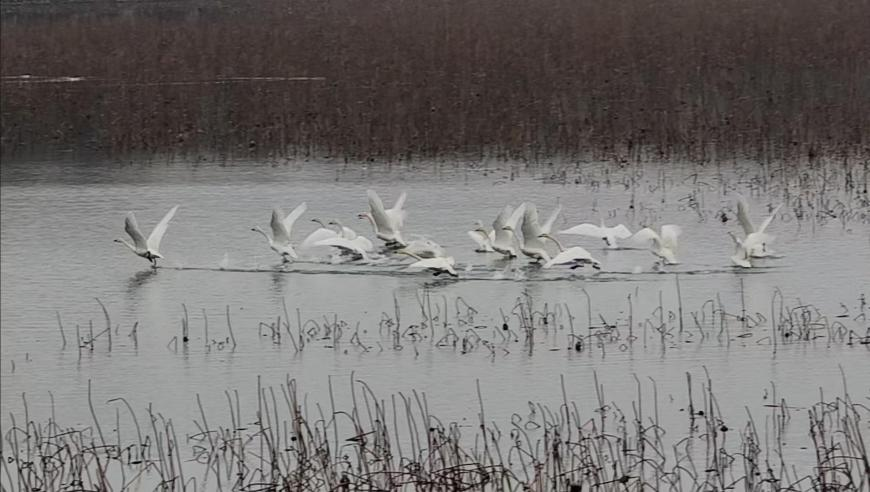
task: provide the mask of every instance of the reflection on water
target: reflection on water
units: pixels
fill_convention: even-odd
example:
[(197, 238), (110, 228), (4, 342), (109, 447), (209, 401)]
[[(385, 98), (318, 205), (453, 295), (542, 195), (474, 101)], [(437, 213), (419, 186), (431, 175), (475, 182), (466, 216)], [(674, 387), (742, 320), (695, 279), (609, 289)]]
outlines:
[[(636, 395), (633, 375), (653, 377), (674, 415), (661, 417), (670, 425), (683, 425), (676, 410), (685, 400), (685, 372), (709, 370), (717, 382), (723, 414), (743, 417), (743, 405), (760, 407), (770, 382), (795, 405), (808, 405), (816, 397), (805, 389), (840, 383), (840, 365), (848, 376), (865, 372), (868, 346), (825, 332), (826, 342), (771, 347), (769, 322), (781, 309), (771, 300), (779, 288), (787, 306), (811, 305), (829, 320), (849, 307), (848, 327), (860, 338), (868, 330), (859, 299), (870, 288), (870, 228), (863, 223), (775, 221), (771, 226), (781, 258), (765, 260), (763, 268), (737, 272), (728, 261), (734, 250), (726, 234), (737, 222), (710, 220), (734, 201), (716, 185), (697, 190), (678, 165), (673, 167), (665, 201), (660, 188), (639, 185), (631, 198), (623, 186), (548, 183), (520, 174), (494, 187), (502, 172), (470, 173), (466, 170), (344, 174), (324, 164), (293, 167), (163, 167), (140, 176), (134, 169), (74, 165), (55, 175), (57, 164), (29, 166), (21, 179), (4, 167), (2, 201), (2, 294), (2, 417), (20, 408), (20, 393), (27, 392), (32, 419), (48, 414), (50, 390), (64, 421), (88, 422), (86, 386), (91, 379), (99, 412), (109, 411), (98, 403), (123, 395), (138, 409), (152, 402), (184, 432), (193, 415), (192, 395), (200, 394), (205, 408), (224, 411), (224, 390), (237, 387), (246, 396), (259, 375), (265, 385), (296, 377), (312, 404), (330, 399), (323, 386), (328, 377), (348, 378), (352, 371), (383, 394), (425, 390), (431, 410), (448, 419), (475, 416), (475, 379), (485, 390), (490, 418), (507, 420), (530, 401), (553, 402), (560, 399), (559, 374), (566, 376), (568, 396), (591, 408), (595, 403), (593, 375), (598, 374), (614, 399), (625, 403)], [(365, 206), (367, 188), (381, 189), (386, 203), (406, 189), (409, 233), (427, 233), (457, 259), (460, 280), (407, 271), (400, 261), (336, 265), (317, 259), (280, 267), (273, 252), (248, 230), (277, 206), (288, 208), (306, 200), (311, 216), (343, 218), (349, 225)], [(466, 234), (469, 223), (494, 218), (506, 200), (516, 203), (536, 199), (543, 210), (560, 203), (565, 210), (554, 229), (597, 220), (599, 213), (635, 229), (645, 224), (677, 223), (685, 229), (679, 251), (681, 264), (651, 274), (654, 258), (645, 250), (605, 250), (599, 240), (575, 239), (603, 262), (601, 273), (549, 269), (475, 252)], [(166, 258), (156, 270), (110, 240), (123, 232), (124, 213), (133, 209), (145, 224), (160, 218), (147, 213), (169, 203), (183, 204), (160, 246)], [(103, 337), (79, 356), (73, 343), (62, 351), (54, 312), (60, 312), (67, 328), (103, 323), (96, 297), (105, 304), (118, 331), (110, 353)], [(304, 349), (257, 335), (259, 324), (285, 320), (284, 303), (297, 336), (296, 309), (305, 324)], [(189, 310), (190, 343), (170, 344), (181, 337), (182, 303)], [(692, 169), (700, 182), (720, 182), (717, 170)], [(57, 237), (82, 254), (68, 258), (57, 254)], [(524, 320), (551, 319), (534, 330), (529, 348)], [(239, 345), (234, 350), (209, 343), (230, 337), (230, 325)], [(795, 311), (795, 332), (810, 337), (821, 333), (798, 326), (804, 311)], [(297, 240), (318, 226), (300, 220)], [(753, 194), (757, 211), (775, 199)], [(233, 263), (222, 271), (218, 264), (225, 251)], [(674, 273), (678, 271), (682, 297), (678, 298)], [(816, 261), (819, 250), (829, 251), (825, 261)], [(128, 334), (137, 322), (137, 344)], [(337, 318), (342, 339), (333, 338)]]

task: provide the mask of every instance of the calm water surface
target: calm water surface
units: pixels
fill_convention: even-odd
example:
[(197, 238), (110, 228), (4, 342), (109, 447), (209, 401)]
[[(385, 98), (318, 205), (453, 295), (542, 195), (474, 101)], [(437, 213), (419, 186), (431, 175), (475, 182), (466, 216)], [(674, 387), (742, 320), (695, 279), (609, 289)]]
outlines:
[[(589, 413), (595, 406), (594, 373), (605, 387), (609, 399), (628, 408), (636, 395), (636, 374), (651, 394), (650, 378), (656, 380), (664, 421), (682, 430), (686, 400), (685, 373), (710, 373), (724, 414), (742, 423), (746, 407), (761, 414), (772, 387), (797, 408), (814, 403), (822, 386), (835, 393), (841, 386), (841, 367), (854, 394), (870, 396), (868, 345), (820, 340), (771, 348), (767, 321), (746, 330), (733, 318), (726, 333), (700, 338), (689, 314), (717, 296), (728, 312), (769, 313), (776, 288), (790, 307), (808, 303), (862, 337), (867, 329), (859, 300), (870, 288), (870, 228), (862, 221), (795, 219), (794, 210), (784, 210), (771, 225), (781, 257), (764, 261), (758, 271), (738, 272), (729, 265), (732, 246), (725, 231), (739, 231), (732, 210), (735, 190), (748, 194), (756, 222), (781, 198), (750, 192), (746, 175), (721, 174), (714, 168), (648, 164), (629, 173), (593, 164), (554, 181), (550, 167), (528, 170), (519, 165), (436, 165), (387, 169), (308, 162), (280, 166), (238, 162), (230, 165), (4, 163), (2, 186), (2, 367), (2, 410), (4, 428), (10, 412), (21, 413), (26, 392), (31, 419), (47, 418), (53, 393), (58, 419), (67, 424), (88, 424), (87, 381), (92, 381), (98, 414), (114, 414), (105, 401), (122, 395), (138, 410), (151, 403), (185, 432), (196, 414), (194, 395), (199, 393), (208, 412), (226, 416), (224, 390), (235, 388), (251, 398), (259, 375), (263, 385), (278, 385), (287, 375), (298, 380), (311, 403), (328, 401), (327, 384), (331, 377), (339, 403), (347, 401), (351, 372), (382, 396), (417, 389), (427, 393), (431, 412), (446, 420), (476, 419), (475, 380), (479, 380), (490, 418), (507, 420), (531, 401), (557, 405), (561, 402), (559, 375), (565, 376), (568, 396)], [(261, 236), (249, 231), (254, 224), (267, 228), (271, 209), (308, 202), (308, 213), (297, 224), (293, 239), (300, 240), (316, 227), (308, 218), (338, 219), (373, 238), (370, 228), (355, 215), (367, 209), (366, 188), (375, 188), (389, 205), (401, 191), (408, 191), (407, 233), (426, 235), (441, 243), (458, 261), (463, 279), (437, 280), (427, 273), (410, 273), (395, 261), (373, 265), (333, 265), (325, 258), (310, 258), (283, 271)], [(554, 270), (540, 272), (522, 260), (507, 263), (474, 251), (466, 232), (477, 218), (489, 224), (505, 203), (536, 202), (544, 217), (558, 203), (565, 207), (558, 228), (603, 218), (635, 230), (644, 224), (674, 223), (683, 226), (679, 256), (682, 264), (652, 273), (653, 257), (646, 251), (603, 251), (599, 240), (566, 238), (566, 242), (584, 245), (604, 263), (600, 275)], [(587, 331), (586, 293), (591, 300), (593, 324), (618, 323), (625, 339), (631, 295), (637, 341), (575, 351), (567, 324), (539, 333), (532, 353), (521, 341), (501, 344), (494, 355), (484, 348), (464, 353), (459, 346), (436, 347), (430, 339), (393, 348), (390, 337), (379, 335), (379, 322), (399, 304), (403, 325), (421, 321), (418, 297), (425, 290), (440, 311), (446, 301), (452, 314), (458, 297), (479, 311), (473, 320), (483, 338), (501, 341), (502, 312), (510, 313), (519, 298), (528, 296), (539, 309), (569, 306), (578, 334)], [(366, 352), (348, 342), (312, 339), (299, 355), (285, 339), (279, 346), (260, 333), (260, 323), (274, 323), (286, 302), (294, 332), (297, 307), (303, 320), (345, 320), (370, 350)], [(152, 272), (146, 262), (111, 240), (124, 236), (124, 213), (135, 210), (140, 226), (147, 231), (176, 203), (181, 205), (163, 241), (164, 267)], [(666, 311), (677, 309), (675, 273), (679, 273), (686, 329), (663, 342), (641, 320), (658, 318), (659, 297)], [(75, 326), (86, 337), (90, 320), (99, 333), (106, 324), (95, 297), (104, 303), (117, 330), (110, 353), (104, 336), (80, 356), (75, 343)], [(238, 345), (235, 350), (204, 349), (204, 314), (209, 318), (209, 339), (225, 340), (228, 305)], [(189, 309), (191, 341), (187, 350), (169, 343), (181, 334), (182, 303)], [(68, 344), (63, 351), (55, 313), (62, 317)], [(796, 426), (794, 440), (805, 440), (804, 425)], [(231, 272), (217, 269), (226, 253)], [(128, 335), (138, 322), (138, 346)], [(508, 314), (511, 328), (519, 332), (518, 318)], [(732, 219), (723, 224), (716, 215), (724, 211)]]

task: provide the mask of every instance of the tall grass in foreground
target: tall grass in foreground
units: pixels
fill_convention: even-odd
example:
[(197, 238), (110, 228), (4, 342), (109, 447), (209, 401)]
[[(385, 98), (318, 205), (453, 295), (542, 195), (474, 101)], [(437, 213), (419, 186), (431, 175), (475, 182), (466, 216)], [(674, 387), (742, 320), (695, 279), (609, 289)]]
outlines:
[[(530, 158), (555, 155), (621, 158), (681, 156), (701, 160), (741, 154), (766, 159), (867, 152), (870, 123), (870, 3), (857, 0), (812, 1), (564, 0), (470, 0), (265, 1), (239, 8), (213, 9), (199, 16), (47, 16), (30, 20), (7, 15), (0, 30), (2, 89), (2, 143), (5, 156), (55, 149), (96, 150), (114, 155), (157, 153), (400, 158), (443, 156)], [(55, 77), (80, 76), (76, 81)]]
[[(661, 425), (655, 381), (637, 383), (637, 397), (626, 410), (609, 400), (596, 378), (597, 407), (585, 410), (567, 399), (563, 377), (561, 405), (552, 407), (530, 402), (527, 415), (515, 414), (509, 423), (488, 419), (486, 401), (478, 383), (479, 413), (469, 419), (474, 425), (446, 422), (430, 412), (425, 392), (378, 397), (366, 383), (351, 376), (351, 406), (338, 409), (334, 402), (317, 402), (313, 409), (300, 395), (294, 379), (275, 387), (262, 387), (258, 380), (256, 413), (244, 416), (238, 391), (226, 391), (227, 406), (222, 419), (207, 413), (196, 396), (200, 414), (194, 423), (199, 432), (179, 437), (172, 419), (149, 407), (137, 413), (123, 398), (105, 402), (115, 408), (115, 421), (99, 422), (88, 390), (93, 423), (66, 427), (53, 417), (45, 424), (29, 420), (24, 397), (24, 415), (11, 415), (12, 426), (4, 437), (1, 482), (20, 491), (149, 489), (162, 490), (280, 490), (284, 491), (425, 490), (641, 491), (646, 490), (699, 491), (739, 489), (753, 491), (860, 491), (870, 486), (870, 459), (864, 438), (869, 408), (851, 398), (845, 386), (834, 398), (820, 391), (819, 402), (802, 410), (791, 408), (780, 394), (774, 396), (763, 419), (748, 412), (744, 422), (724, 421), (709, 374), (699, 385), (687, 372), (683, 429), (666, 429)], [(800, 446), (815, 452), (813, 466), (794, 462), (784, 448), (786, 431), (793, 426), (802, 426), (807, 433), (802, 441), (788, 440), (789, 449)], [(642, 387), (651, 386), (654, 399), (642, 399)]]

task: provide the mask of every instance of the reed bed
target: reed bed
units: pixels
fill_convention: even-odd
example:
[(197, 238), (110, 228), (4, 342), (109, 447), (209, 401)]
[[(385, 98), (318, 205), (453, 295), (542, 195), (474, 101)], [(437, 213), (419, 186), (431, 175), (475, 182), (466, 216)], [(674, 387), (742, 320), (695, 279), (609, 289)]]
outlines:
[(16, 15), (7, 4), (0, 31), (3, 108), (0, 138), (5, 156), (21, 156), (53, 150), (94, 151), (116, 157), (135, 155), (317, 156), (356, 159), (473, 158), (538, 159), (550, 156), (606, 158), (684, 158), (704, 162), (737, 155), (766, 160), (866, 154), (870, 121), (870, 34), (863, 21), (870, 16), (870, 3), (858, 0), (809, 1), (627, 0), (623, 2), (552, 0), (531, 3), (514, 0), (443, 1), (267, 0), (243, 7), (231, 2), (190, 9), (189, 15), (130, 14)]
[[(628, 410), (613, 404), (596, 378), (597, 407), (585, 408), (567, 399), (563, 377), (561, 403), (554, 407), (530, 402), (528, 412), (516, 413), (509, 423), (489, 420), (485, 399), (478, 383), (479, 411), (471, 425), (445, 421), (430, 413), (426, 393), (416, 391), (380, 398), (365, 382), (350, 376), (350, 407), (323, 402), (311, 408), (292, 378), (277, 387), (263, 387), (258, 379), (254, 414), (243, 414), (251, 401), (240, 402), (239, 391), (225, 391), (227, 403), (223, 419), (204, 411), (198, 394), (197, 432), (179, 437), (172, 419), (149, 407), (138, 411), (121, 398), (104, 403), (115, 409), (115, 421), (99, 422), (88, 388), (88, 400), (94, 420), (88, 425), (64, 426), (52, 416), (46, 424), (28, 418), (26, 396), (23, 415), (9, 415), (13, 423), (3, 437), (2, 482), (12, 490), (123, 490), (146, 487), (156, 490), (305, 490), (492, 490), (496, 491), (595, 490), (607, 491), (646, 490), (699, 491), (739, 489), (755, 491), (859, 491), (870, 487), (870, 458), (865, 444), (868, 406), (852, 399), (845, 384), (835, 397), (821, 392), (817, 403), (805, 409), (792, 408), (780, 395), (767, 405), (762, 419), (748, 411), (744, 421), (726, 421), (720, 413), (712, 380), (706, 373), (699, 384), (687, 373), (683, 429), (666, 429), (661, 425), (655, 381), (649, 381), (655, 397), (644, 400), (641, 381), (637, 380), (638, 394)], [(797, 444), (815, 452), (812, 463), (793, 463), (784, 449), (785, 433), (793, 426), (803, 426), (807, 435)]]
[[(349, 321), (334, 313), (309, 318), (300, 307), (293, 309), (284, 302), (277, 313), (253, 326), (239, 327), (227, 305), (220, 327), (203, 309), (201, 319), (191, 320), (187, 306), (182, 304), (178, 332), (167, 340), (165, 349), (182, 354), (234, 351), (239, 345), (265, 342), (283, 348), (297, 355), (305, 351), (324, 350), (373, 356), (390, 351), (419, 355), (422, 350), (446, 350), (468, 355), (501, 358), (518, 351), (530, 355), (562, 350), (604, 357), (609, 353), (641, 349), (657, 350), (663, 355), (688, 344), (712, 344), (729, 348), (732, 344), (751, 345), (768, 350), (774, 357), (778, 350), (799, 345), (826, 347), (838, 346), (870, 351), (870, 305), (862, 292), (853, 300), (840, 303), (841, 311), (832, 313), (799, 299), (787, 299), (778, 288), (771, 293), (768, 307), (761, 311), (748, 308), (742, 286), (736, 301), (729, 305), (719, 292), (695, 306), (683, 306), (679, 276), (675, 276), (673, 285), (653, 292), (642, 292), (637, 287), (620, 300), (610, 298), (602, 304), (583, 289), (581, 298), (561, 303), (539, 302), (525, 292), (510, 305), (487, 315), (461, 297), (449, 299), (427, 287), (416, 292), (417, 306), (402, 308), (395, 298), (393, 312), (381, 312), (378, 320)], [(109, 312), (102, 307), (106, 328), (97, 327), (96, 335), (93, 321), (87, 321), (88, 332), (84, 332), (78, 323), (75, 328), (75, 347), (68, 347), (65, 327), (58, 313), (58, 327), (62, 350), (77, 350), (79, 354), (113, 350), (112, 332), (115, 337), (114, 347), (139, 349), (138, 321), (126, 329), (111, 321)], [(652, 308), (642, 312), (640, 305)]]

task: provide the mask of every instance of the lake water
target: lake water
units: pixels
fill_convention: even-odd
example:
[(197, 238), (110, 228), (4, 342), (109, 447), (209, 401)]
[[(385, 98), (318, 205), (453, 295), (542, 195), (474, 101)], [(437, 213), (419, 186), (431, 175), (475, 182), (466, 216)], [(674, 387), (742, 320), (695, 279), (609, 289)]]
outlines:
[[(590, 415), (596, 405), (595, 374), (611, 400), (628, 408), (637, 395), (636, 374), (649, 395), (655, 379), (665, 427), (683, 427), (687, 371), (700, 379), (708, 369), (724, 416), (739, 426), (745, 419), (745, 408), (762, 415), (772, 389), (797, 409), (819, 400), (819, 387), (836, 394), (845, 374), (853, 396), (869, 396), (870, 346), (831, 333), (868, 336), (867, 307), (861, 300), (870, 289), (870, 211), (865, 194), (844, 188), (838, 174), (819, 187), (820, 168), (779, 174), (749, 163), (705, 167), (676, 163), (648, 163), (617, 168), (596, 162), (573, 165), (451, 162), (393, 166), (318, 162), (201, 164), (177, 161), (152, 163), (75, 162), (4, 162), (2, 170), (2, 331), (2, 423), (8, 429), (10, 412), (23, 415), (22, 393), (26, 393), (30, 419), (47, 419), (53, 395), (57, 419), (67, 425), (87, 425), (91, 418), (86, 395), (90, 379), (98, 415), (115, 415), (109, 398), (124, 397), (139, 411), (149, 404), (174, 420), (180, 433), (193, 432), (197, 393), (216, 420), (227, 419), (225, 390), (234, 389), (255, 402), (258, 376), (264, 386), (280, 384), (288, 376), (297, 379), (309, 402), (328, 402), (330, 377), (339, 404), (348, 402), (351, 373), (382, 396), (414, 390), (426, 392), (430, 411), (446, 421), (474, 422), (478, 408), (475, 380), (479, 381), (490, 420), (507, 422), (515, 412), (528, 412), (528, 402), (561, 403), (560, 374), (565, 378), (567, 396)], [(389, 206), (401, 190), (408, 192), (406, 233), (430, 236), (456, 258), (461, 278), (453, 280), (406, 270), (397, 259), (378, 264), (335, 264), (317, 257), (284, 268), (252, 226), (267, 227), (272, 207), (288, 210), (305, 200), (309, 209), (293, 233), (297, 242), (316, 227), (308, 218), (337, 219), (374, 239), (369, 226), (355, 215), (367, 210), (366, 189), (376, 189)], [(534, 201), (545, 217), (557, 203), (564, 207), (556, 228), (604, 219), (636, 230), (646, 224), (679, 224), (683, 229), (678, 255), (681, 263), (653, 272), (654, 256), (643, 250), (605, 251), (597, 239), (563, 237), (563, 242), (586, 246), (602, 263), (601, 273), (530, 267), (524, 258), (508, 262), (476, 252), (466, 233), (477, 219), (489, 224), (506, 203), (516, 204)], [(740, 231), (734, 215), (735, 192), (746, 194), (757, 222), (788, 196), (788, 202), (770, 226), (778, 255), (750, 271), (734, 270), (729, 261), (733, 248), (726, 231)], [(156, 271), (113, 240), (122, 237), (125, 212), (134, 210), (141, 228), (149, 230), (174, 203), (181, 205), (160, 247), (165, 259)], [(772, 345), (770, 320), (775, 291), (786, 307), (804, 306), (826, 325), (813, 334), (816, 340)], [(416, 341), (406, 331), (397, 345), (382, 321), (400, 310), (402, 326), (421, 323), (420, 298), (440, 324)], [(534, 348), (525, 343), (516, 309), (518, 298), (554, 315), (548, 329), (536, 329)], [(298, 333), (296, 309), (310, 334), (300, 353), (285, 335), (278, 345), (259, 324), (285, 320), (285, 302), (292, 333)], [(107, 308), (114, 331), (111, 352), (105, 334), (80, 353), (76, 346), (76, 324), (83, 338), (106, 327), (98, 297)], [(589, 337), (579, 352), (570, 331), (586, 336), (591, 318), (593, 327), (615, 323), (619, 332), (598, 345)], [(342, 339), (326, 338), (323, 324), (344, 320)], [(731, 314), (725, 327), (710, 313), (713, 300)], [(186, 348), (180, 340), (185, 305), (189, 313), (190, 341)], [(233, 351), (226, 344), (228, 308), (237, 345)], [(802, 416), (789, 439), (807, 442)], [(815, 458), (810, 451), (796, 452), (796, 463), (809, 466)], [(662, 317), (670, 331), (664, 338), (651, 326)], [(68, 345), (63, 349), (56, 314), (61, 316)], [(679, 329), (677, 280), (685, 327)], [(227, 272), (217, 268), (225, 253), (230, 261)], [(209, 345), (204, 338), (204, 314), (208, 317)], [(744, 311), (752, 316), (746, 324), (735, 318)], [(460, 339), (455, 345), (446, 336), (452, 329)], [(470, 320), (464, 302), (478, 311)], [(129, 333), (137, 322), (136, 344)], [(449, 329), (443, 327), (445, 304)]]

